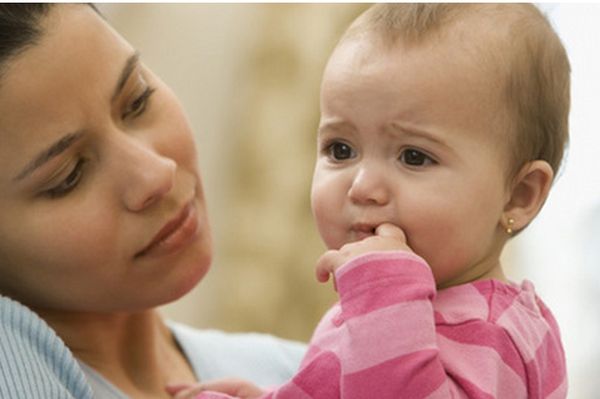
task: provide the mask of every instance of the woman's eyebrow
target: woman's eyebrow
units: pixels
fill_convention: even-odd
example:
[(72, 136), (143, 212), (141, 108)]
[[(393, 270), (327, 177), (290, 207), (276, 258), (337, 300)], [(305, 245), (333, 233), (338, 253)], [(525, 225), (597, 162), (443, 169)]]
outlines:
[(111, 100), (112, 101), (118, 96), (123, 89), (129, 77), (137, 65), (139, 61), (140, 55), (139, 51), (135, 51), (126, 61), (125, 65), (121, 72), (120, 76), (115, 87)]
[(73, 144), (83, 136), (83, 131), (78, 131), (80, 132), (71, 133), (64, 136), (58, 140), (48, 148), (42, 151), (30, 162), (25, 167), (24, 169), (13, 178), (14, 181), (18, 181), (23, 179), (32, 173), (36, 169), (43, 165), (45, 163), (59, 155), (68, 149)]

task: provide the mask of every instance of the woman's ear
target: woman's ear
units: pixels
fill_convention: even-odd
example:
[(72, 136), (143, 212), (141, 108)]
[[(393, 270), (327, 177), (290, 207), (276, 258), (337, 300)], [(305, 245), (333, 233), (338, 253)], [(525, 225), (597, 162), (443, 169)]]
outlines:
[(554, 175), (553, 170), (547, 162), (542, 160), (535, 160), (524, 165), (518, 173), (512, 183), (511, 187), (510, 198), (505, 207), (502, 223), (505, 228), (508, 232), (517, 231), (521, 230), (529, 224), (537, 214), (543, 205), (547, 197), (552, 184)]

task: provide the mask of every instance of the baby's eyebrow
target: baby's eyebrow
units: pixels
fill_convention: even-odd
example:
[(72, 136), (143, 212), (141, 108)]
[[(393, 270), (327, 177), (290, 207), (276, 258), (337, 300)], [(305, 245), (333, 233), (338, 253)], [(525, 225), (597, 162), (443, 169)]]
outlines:
[(356, 131), (356, 129), (352, 123), (342, 120), (333, 119), (335, 120), (326, 121), (319, 126), (318, 130), (318, 134), (322, 134), (328, 131)]
[(410, 136), (424, 139), (445, 146), (449, 145), (434, 134), (423, 130), (412, 127), (408, 127), (396, 122), (392, 122), (389, 126), (391, 127), (387, 131), (393, 135), (399, 135)]

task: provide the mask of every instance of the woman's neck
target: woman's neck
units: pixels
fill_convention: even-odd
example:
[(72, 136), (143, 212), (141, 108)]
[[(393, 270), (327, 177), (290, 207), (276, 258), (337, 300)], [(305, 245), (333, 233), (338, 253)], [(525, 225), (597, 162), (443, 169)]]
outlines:
[(134, 313), (70, 313), (41, 310), (37, 310), (40, 315), (60, 336), (78, 359), (94, 369), (120, 389), (132, 397), (156, 398), (169, 397), (163, 390), (167, 383), (196, 381), (191, 368), (177, 344), (172, 334), (156, 310), (151, 310)]

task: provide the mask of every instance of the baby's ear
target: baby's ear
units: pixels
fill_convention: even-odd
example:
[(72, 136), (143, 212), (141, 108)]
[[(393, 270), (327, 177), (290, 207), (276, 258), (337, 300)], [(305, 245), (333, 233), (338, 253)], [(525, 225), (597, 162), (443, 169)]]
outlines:
[(553, 170), (547, 162), (542, 160), (535, 160), (524, 165), (518, 173), (512, 183), (511, 187), (510, 200), (505, 206), (504, 217), (502, 222), (505, 228), (511, 228), (515, 231), (519, 231), (528, 225), (538, 213), (545, 201), (551, 187), (554, 175)]

